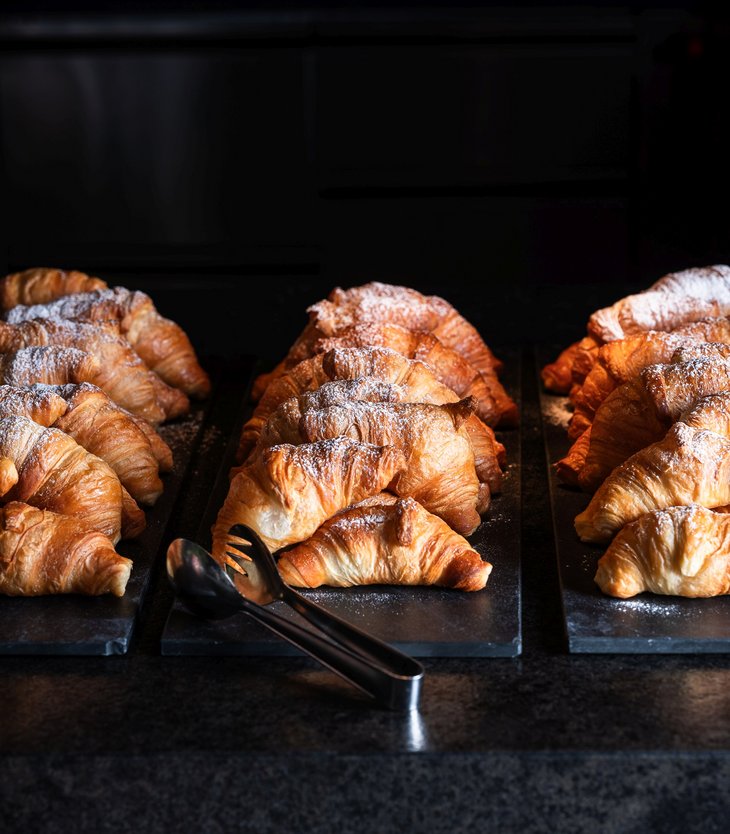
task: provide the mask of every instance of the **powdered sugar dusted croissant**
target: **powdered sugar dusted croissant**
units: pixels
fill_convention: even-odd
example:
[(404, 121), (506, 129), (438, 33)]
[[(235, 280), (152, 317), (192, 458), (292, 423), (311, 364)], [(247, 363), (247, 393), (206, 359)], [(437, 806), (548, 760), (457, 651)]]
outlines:
[(730, 314), (730, 267), (723, 265), (701, 268), (694, 268), (666, 275), (642, 293), (627, 296), (609, 307), (597, 311), (589, 318), (588, 333), (601, 342), (609, 342), (648, 330), (671, 331), (683, 324), (707, 317), (724, 316)]
[[(251, 419), (244, 425), (237, 455), (238, 462), (245, 460), (258, 441), (261, 430), (274, 411), (285, 401), (317, 388), (329, 381), (370, 377), (399, 386), (405, 401), (438, 404), (457, 402), (460, 397), (437, 380), (432, 370), (422, 362), (409, 359), (390, 349), (369, 347), (336, 349), (301, 362), (271, 384), (257, 406)], [(504, 447), (497, 442), (492, 431), (473, 414), (465, 424), (475, 451), (476, 463), (480, 477), (494, 491), (499, 489), (501, 475), (494, 463), (494, 456), (503, 463)]]
[(677, 421), (685, 411), (709, 395), (730, 390), (730, 361), (700, 359), (668, 365), (653, 365), (644, 370), (638, 377), (614, 390), (597, 410), (591, 430), (590, 443), (579, 478), (580, 485), (587, 490), (594, 490), (610, 472), (634, 453), (660, 439), (672, 423)]
[(345, 510), (324, 523), (310, 539), (285, 552), (278, 564), (279, 570), (286, 582), (299, 587), (316, 587), (323, 585), (342, 587), (370, 584), (435, 585), (475, 592), (486, 585), (492, 566), (481, 558), (465, 539), (411, 498), (400, 499), (384, 494)]
[(621, 598), (628, 598), (645, 591), (689, 597), (711, 597), (730, 593), (730, 515), (713, 512), (697, 504), (683, 507), (671, 507), (644, 515), (621, 530), (599, 561), (595, 580), (603, 592)]
[(68, 271), (52, 268), (33, 268), (8, 275), (0, 281), (0, 307), (4, 312), (17, 305), (45, 304), (60, 297), (79, 292), (107, 289), (107, 285), (103, 280), (75, 271)]
[(313, 391), (329, 381), (373, 377), (383, 382), (395, 384), (411, 396), (425, 402), (433, 402), (432, 398), (447, 390), (435, 377), (432, 371), (423, 363), (411, 361), (391, 349), (369, 347), (335, 349), (300, 362), (271, 382), (256, 407), (252, 417), (243, 427), (236, 459), (241, 463), (256, 445), (262, 428), (275, 409), (285, 401), (309, 391)]
[[(272, 414), (264, 426), (258, 441), (258, 449), (279, 443), (302, 443), (299, 422), (304, 413), (354, 402), (369, 402), (394, 403), (411, 401), (408, 391), (404, 386), (383, 382), (374, 377), (362, 377), (354, 380), (338, 380), (326, 383), (314, 391), (305, 393), (284, 402)], [(505, 447), (497, 441), (493, 431), (482, 423), (475, 415), (469, 415), (463, 425), (463, 430), (472, 446), (477, 475), (480, 481), (488, 485), (490, 494), (501, 490), (502, 478), (501, 466), (504, 462)]]
[(6, 497), (10, 500), (19, 500), (37, 507), (76, 517), (85, 528), (101, 531), (115, 543), (120, 539), (123, 519), (126, 523), (125, 534), (134, 536), (144, 528), (144, 516), (134, 502), (130, 505), (125, 502), (124, 490), (116, 475), (105, 462), (86, 451), (69, 436), (54, 428), (45, 428), (24, 417), (0, 417), (0, 458), (9, 458), (16, 467), (19, 478)]
[(585, 511), (575, 518), (575, 528), (582, 541), (607, 542), (623, 526), (648, 512), (693, 503), (712, 508), (730, 504), (730, 439), (712, 431), (696, 429), (678, 421), (667, 433), (664, 439), (638, 452), (614, 470), (598, 489)]
[(336, 287), (326, 299), (309, 307), (310, 322), (292, 347), (287, 357), (272, 373), (257, 380), (253, 393), (254, 398), (260, 397), (268, 384), (288, 369), (311, 355), (313, 345), (319, 338), (335, 336), (341, 331), (354, 325), (369, 322), (389, 322), (408, 328), (432, 333), (447, 347), (456, 351), (479, 372), (489, 374), (500, 368), (501, 364), (484, 343), (475, 328), (464, 319), (447, 301), (435, 296), (425, 296), (413, 289), (375, 282), (344, 290)]
[(193, 348), (185, 332), (174, 322), (161, 316), (156, 310), (150, 297), (144, 293), (118, 287), (66, 296), (46, 304), (14, 307), (6, 314), (6, 320), (14, 324), (36, 318), (57, 318), (87, 321), (118, 321), (123, 334), (143, 361), (167, 383), (194, 397), (205, 397), (210, 391), (210, 382), (206, 373), (199, 364)]
[(363, 442), (391, 446), (404, 451), (406, 466), (393, 481), (390, 487), (397, 495), (413, 497), (427, 509), (445, 520), (458, 532), (468, 536), (481, 523), (478, 510), (484, 496), (475, 471), (474, 456), (469, 439), (459, 430), (473, 410), (473, 403), (467, 401), (439, 406), (420, 403), (410, 404), (352, 403), (304, 413), (298, 425), (303, 441), (310, 442), (344, 436)]
[(31, 320), (14, 325), (0, 321), (0, 351), (11, 351), (26, 347), (50, 345), (75, 348), (85, 351), (99, 360), (99, 366), (93, 378), (94, 384), (103, 389), (115, 402), (154, 423), (179, 416), (189, 410), (189, 401), (184, 393), (167, 385), (145, 365), (126, 340), (120, 336), (118, 322), (80, 322), (48, 318)]
[(82, 384), (67, 392), (67, 411), (55, 422), (54, 426), (72, 437), (88, 451), (108, 463), (133, 498), (143, 504), (153, 505), (162, 493), (163, 486), (159, 476), (159, 466), (147, 436), (127, 413), (117, 407), (104, 392), (92, 385)]
[(10, 385), (0, 385), (0, 417), (11, 416), (22, 416), (32, 420), (42, 426), (49, 427), (67, 410), (68, 406), (65, 400), (56, 392), (52, 386), (38, 385), (27, 387), (22, 387)]
[(213, 531), (213, 555), (220, 563), (224, 562), (230, 527), (238, 523), (246, 524), (257, 532), (272, 552), (308, 537), (330, 516), (350, 505), (382, 491), (405, 466), (405, 458), (401, 451), (392, 447), (360, 443), (343, 437), (298, 446), (282, 445), (265, 449), (233, 476), (226, 500), (217, 518)]
[(48, 594), (73, 593), (92, 595), (111, 593), (120, 598), (124, 593), (132, 565), (131, 561), (117, 554), (111, 541), (101, 532), (90, 530), (74, 518), (39, 509), (20, 502), (11, 502), (0, 509), (0, 593), (11, 595), (32, 596)]
[(423, 362), (431, 367), (437, 379), (461, 397), (474, 396), (477, 400), (477, 415), (489, 426), (514, 426), (517, 420), (517, 407), (501, 385), (495, 372), (478, 371), (472, 366), (455, 350), (447, 347), (432, 333), (409, 329), (401, 325), (384, 321), (369, 321), (353, 325), (340, 332), (335, 336), (321, 338), (314, 343), (312, 350), (315, 355), (336, 348), (372, 346), (390, 348), (410, 359), (415, 359)]
[(11, 352), (0, 354), (0, 383), (22, 387), (36, 383), (56, 384), (77, 383), (92, 380), (99, 370), (99, 361), (87, 353), (71, 348), (49, 346), (26, 348)]
[(704, 342), (725, 341), (730, 342), (730, 321), (726, 317), (699, 321), (681, 328), (673, 333), (649, 332), (605, 345), (598, 350), (594, 366), (579, 389), (570, 395), (576, 409), (570, 423), (569, 435), (575, 439), (589, 426), (598, 407), (616, 387), (636, 377), (645, 368), (652, 364), (673, 362), (677, 351)]
[(0, 385), (0, 416), (16, 416), (25, 417), (46, 427), (53, 426), (72, 437), (89, 452), (96, 455), (109, 464), (135, 499), (148, 504), (154, 503), (163, 489), (158, 472), (158, 463), (147, 437), (132, 417), (110, 400), (104, 392), (89, 383), (79, 385), (55, 386), (37, 385), (27, 388)]

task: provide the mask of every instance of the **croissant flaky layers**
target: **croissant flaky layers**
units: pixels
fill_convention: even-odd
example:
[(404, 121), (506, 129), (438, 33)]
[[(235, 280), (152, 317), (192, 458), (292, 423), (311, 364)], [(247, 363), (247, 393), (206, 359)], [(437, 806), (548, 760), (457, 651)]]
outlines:
[(324, 523), (311, 538), (287, 551), (279, 561), (279, 568), (284, 580), (295, 586), (316, 587), (323, 585), (342, 587), (367, 584), (434, 585), (470, 591), (479, 590), (485, 586), (492, 568), (467, 542), (440, 519), (427, 511), (413, 498), (400, 499), (385, 493), (339, 513)]
[(494, 493), (501, 491), (505, 452), (492, 427), (515, 425), (518, 411), (496, 376), (501, 365), (473, 327), (446, 301), (403, 287), (372, 283), (346, 290), (335, 288), (328, 298), (309, 307), (310, 321), (278, 368), (256, 380), (254, 398), (259, 402), (242, 431), (229, 493), (213, 530), (214, 556), (224, 562), (229, 528), (238, 521), (253, 527), (273, 550), (288, 547), (279, 563), (283, 577), (301, 586), (369, 584), (373, 583), (435, 585), (472, 591), (483, 588), (492, 569), (462, 536), (474, 532)]
[(211, 386), (184, 332), (173, 322), (160, 316), (148, 295), (118, 287), (110, 289), (103, 280), (80, 273), (42, 267), (6, 276), (0, 283), (0, 306), (5, 320), (0, 322), (0, 497), (6, 502), (0, 577), (0, 592), (11, 594), (72, 593), (123, 593), (131, 564), (114, 552), (114, 544), (122, 537), (136, 537), (146, 526), (145, 516), (136, 501), (152, 506), (164, 488), (159, 474), (173, 468), (172, 452), (153, 427), (189, 411), (188, 396), (203, 397)]
[(711, 512), (705, 507), (694, 505), (675, 507), (651, 512), (624, 527), (598, 562), (596, 582), (605, 593), (618, 597), (627, 598), (646, 591), (690, 597), (711, 597), (730, 593), (730, 514)]

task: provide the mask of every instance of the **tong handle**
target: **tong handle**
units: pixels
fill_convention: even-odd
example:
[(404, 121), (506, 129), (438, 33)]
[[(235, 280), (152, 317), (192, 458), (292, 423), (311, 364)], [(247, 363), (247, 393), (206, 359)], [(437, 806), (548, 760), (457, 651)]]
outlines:
[[(285, 584), (282, 595), (283, 601), (327, 636), (365, 661), (380, 668), (381, 672), (392, 682), (392, 688), (410, 689), (416, 680), (420, 683), (424, 673), (422, 665), (412, 658), (328, 611)], [(408, 709), (416, 707), (414, 702)]]
[(417, 708), (424, 671), (422, 666), (414, 660), (341, 620), (289, 588), (295, 599), (285, 601), (332, 640), (327, 638), (248, 600), (243, 601), (242, 610), (252, 618), (308, 654), (334, 672), (376, 699), (380, 703), (393, 710), (409, 711)]

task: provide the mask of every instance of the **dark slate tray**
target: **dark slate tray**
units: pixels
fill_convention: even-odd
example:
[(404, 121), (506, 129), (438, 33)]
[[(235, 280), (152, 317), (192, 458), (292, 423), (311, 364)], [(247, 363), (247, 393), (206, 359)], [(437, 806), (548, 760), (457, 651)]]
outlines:
[[(589, 504), (590, 496), (559, 482), (552, 465), (566, 454), (572, 443), (565, 430), (569, 410), (567, 398), (546, 394), (540, 385), (544, 436), (549, 473), (551, 499), (565, 626), (570, 651), (576, 653), (722, 653), (730, 651), (730, 597), (695, 599), (665, 596), (646, 593), (625, 601), (603, 595), (593, 580), (597, 562), (605, 548), (580, 542), (574, 530), (574, 518)], [(540, 348), (537, 352), (538, 370), (557, 356), (559, 349)]]
[(0, 597), (0, 655), (119, 655), (127, 652), (161, 544), (193, 454), (201, 441), (202, 431), (209, 406), (209, 401), (203, 404), (195, 404), (189, 415), (161, 428), (160, 433), (173, 450), (174, 470), (162, 476), (165, 490), (156, 505), (146, 512), (147, 528), (137, 540), (120, 542), (116, 550), (134, 562), (125, 595), (121, 598), (110, 596), (89, 597), (78, 595), (65, 595), (28, 598)]
[[(514, 657), (521, 653), (520, 528), (520, 430), (497, 433), (507, 450), (508, 464), (503, 493), (495, 497), (484, 521), (470, 538), (471, 543), (494, 567), (487, 586), (482, 592), (466, 593), (445, 589), (384, 586), (369, 586), (346, 589), (317, 589), (304, 592), (312, 599), (343, 618), (412, 655), (426, 657)], [(297, 655), (298, 651), (243, 615), (222, 621), (206, 622), (191, 615), (176, 601), (169, 615), (162, 638), (162, 654), (167, 655), (225, 655), (280, 656)], [(205, 546), (210, 546), (210, 529), (228, 490), (228, 475), (241, 426), (250, 413), (250, 406), (244, 404), (232, 436), (198, 536)], [(519, 405), (520, 361), (518, 352), (498, 351), (506, 365), (504, 383)], [(274, 609), (283, 616), (298, 619), (284, 603), (274, 603)]]

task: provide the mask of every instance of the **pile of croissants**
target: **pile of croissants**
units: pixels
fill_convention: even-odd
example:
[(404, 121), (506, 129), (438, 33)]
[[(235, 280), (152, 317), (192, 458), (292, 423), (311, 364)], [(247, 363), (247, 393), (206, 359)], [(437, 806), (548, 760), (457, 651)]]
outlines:
[(627, 599), (643, 591), (691, 597), (708, 597), (730, 593), (730, 359), (730, 267), (722, 265), (668, 274), (642, 293), (629, 296), (589, 317), (587, 337), (571, 346), (541, 372), (547, 390), (568, 395), (574, 407), (568, 430), (574, 443), (567, 456), (556, 464), (559, 478), (594, 494), (587, 508), (575, 520), (576, 531), (583, 542), (611, 543), (599, 562), (595, 582), (607, 594)]
[(123, 595), (133, 563), (115, 552), (118, 540), (138, 536), (145, 527), (145, 514), (139, 505), (153, 506), (164, 488), (160, 475), (173, 467), (172, 453), (154, 427), (189, 411), (189, 397), (202, 398), (209, 394), (210, 382), (182, 328), (159, 314), (148, 295), (120, 287), (108, 288), (105, 282), (82, 273), (43, 268), (7, 275), (0, 283), (0, 594), (31, 596), (58, 593)]
[(254, 384), (255, 411), (243, 428), (228, 494), (213, 529), (213, 555), (221, 564), (230, 563), (231, 526), (240, 522), (255, 530), (272, 552), (279, 552), (278, 567), (286, 582), (299, 587), (348, 586), (371, 584), (433, 585), (472, 591), (484, 588), (492, 568), (464, 537), (474, 532), (501, 482), (506, 450), (496, 439), (492, 428), (515, 426), (518, 411), (497, 377), (501, 365), (475, 330), (448, 302), (401, 286), (371, 283), (359, 287), (333, 290), (328, 298), (309, 307), (309, 323), (274, 372), (259, 377)]

